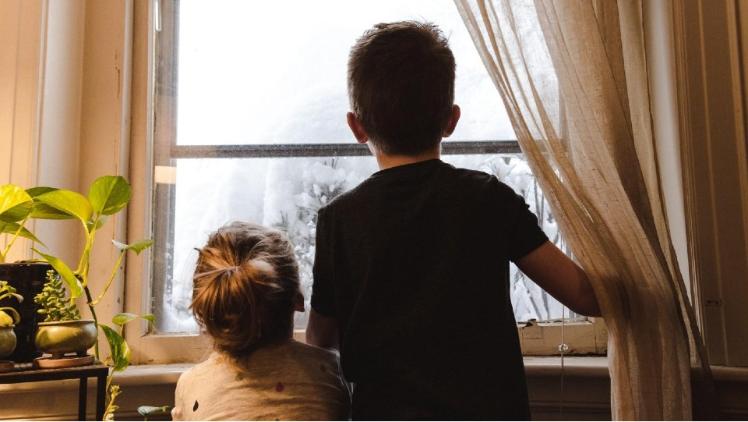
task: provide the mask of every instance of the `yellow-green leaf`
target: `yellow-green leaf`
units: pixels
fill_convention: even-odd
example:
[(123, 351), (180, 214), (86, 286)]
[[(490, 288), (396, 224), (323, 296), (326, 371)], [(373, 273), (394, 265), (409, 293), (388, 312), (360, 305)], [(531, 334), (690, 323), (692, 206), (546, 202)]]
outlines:
[(0, 221), (0, 233), (5, 233), (13, 235), (18, 232), (18, 236), (29, 239), (37, 243), (44, 245), (40, 240), (29, 231), (25, 228), (16, 223), (12, 223), (8, 222)]
[[(41, 219), (70, 219), (75, 217), (65, 212), (56, 209), (34, 199), (31, 216), (32, 218)], [(33, 199), (45, 193), (60, 190), (52, 187), (34, 187), (26, 190), (27, 192)]]
[(155, 324), (155, 316), (152, 314), (147, 314), (139, 315), (132, 313), (118, 313), (113, 317), (112, 322), (118, 326), (122, 326), (136, 319), (140, 318), (149, 322), (149, 326)]
[(85, 228), (91, 218), (93, 210), (87, 198), (80, 194), (69, 190), (57, 189), (41, 194), (35, 197), (36, 201), (76, 218), (80, 220)]
[[(34, 200), (32, 209), (31, 210), (31, 217), (47, 220), (67, 220), (75, 217), (65, 212), (59, 210), (36, 200)], [(55, 191), (60, 189), (45, 186), (39, 186), (25, 190), (30, 195), (32, 199), (44, 193)]]
[(111, 357), (113, 369), (115, 371), (122, 371), (129, 366), (131, 353), (128, 344), (120, 334), (115, 330), (108, 326), (103, 324), (99, 324), (103, 331), (110, 347)]
[(74, 274), (72, 270), (60, 259), (56, 257), (42, 253), (36, 249), (32, 250), (40, 255), (48, 263), (52, 266), (55, 271), (59, 274), (70, 290), (70, 295), (71, 301), (81, 296), (83, 289), (79, 279)]
[(153, 240), (149, 239), (138, 241), (128, 245), (121, 242), (115, 241), (117, 240), (112, 240), (113, 243), (119, 250), (124, 251), (122, 250), (132, 251), (138, 254), (147, 249), (153, 245)]
[(59, 190), (58, 188), (43, 186), (36, 186), (38, 187), (33, 187), (26, 190), (27, 193), (33, 198), (45, 193), (57, 190)]
[(0, 327), (11, 327), (15, 324), (19, 323), (21, 319), (20, 315), (14, 308), (6, 307), (0, 307)]
[(163, 414), (167, 414), (170, 410), (171, 406), (167, 405), (163, 406), (156, 406), (142, 405), (137, 408), (138, 413), (145, 418), (149, 417)]
[(0, 186), (0, 220), (12, 222), (23, 220), (27, 216), (30, 211), (30, 207), (32, 199), (30, 195), (24, 190), (18, 186), (10, 184)]
[(131, 198), (131, 188), (128, 182), (122, 176), (102, 176), (95, 180), (90, 187), (88, 197), (94, 212), (104, 215), (112, 215), (124, 208)]
[(37, 219), (61, 220), (68, 219), (73, 219), (77, 217), (56, 209), (50, 206), (40, 202), (34, 202), (31, 214), (31, 217)]

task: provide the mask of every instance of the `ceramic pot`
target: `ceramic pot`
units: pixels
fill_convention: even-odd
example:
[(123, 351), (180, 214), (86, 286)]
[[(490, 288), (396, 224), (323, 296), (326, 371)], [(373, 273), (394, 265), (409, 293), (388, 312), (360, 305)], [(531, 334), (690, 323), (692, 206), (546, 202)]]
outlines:
[(0, 306), (9, 306), (15, 308), (21, 316), (21, 321), (13, 327), (17, 338), (17, 346), (14, 351), (7, 359), (17, 362), (31, 362), (42, 354), (35, 349), (34, 340), (38, 321), (44, 320), (37, 312), (39, 307), (34, 301), (34, 296), (41, 292), (43, 288), (47, 271), (53, 269), (49, 264), (37, 262), (21, 262), (0, 264), (0, 280), (6, 280), (24, 298), (23, 302), (19, 303), (13, 299), (7, 298), (0, 301)]
[(12, 354), (16, 347), (17, 341), (12, 325), (8, 327), (0, 327), (0, 359), (6, 358)]
[(97, 329), (93, 320), (77, 320), (75, 321), (43, 322), (38, 324), (38, 329), (35, 338), (35, 344), (38, 350), (52, 355), (56, 357), (60, 357), (67, 353), (76, 353), (82, 355), (95, 344), (97, 337)]

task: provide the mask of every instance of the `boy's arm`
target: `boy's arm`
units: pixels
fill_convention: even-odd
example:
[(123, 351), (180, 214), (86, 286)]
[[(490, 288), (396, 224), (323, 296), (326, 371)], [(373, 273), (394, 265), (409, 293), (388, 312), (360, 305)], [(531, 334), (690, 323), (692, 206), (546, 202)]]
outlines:
[(540, 246), (515, 262), (521, 270), (542, 288), (555, 298), (575, 312), (586, 316), (601, 316), (599, 306), (587, 276), (583, 269), (570, 259), (551, 242), (547, 241)]
[(315, 248), (315, 259), (313, 269), (313, 281), (310, 313), (306, 333), (306, 343), (324, 348), (339, 348), (339, 337), (337, 321), (334, 317), (335, 313), (334, 276), (334, 261), (333, 257), (334, 247), (330, 233), (332, 228), (326, 208), (321, 208), (318, 212)]
[(312, 345), (325, 348), (339, 349), (339, 336), (337, 322), (335, 318), (325, 316), (311, 309), (308, 323), (306, 331), (306, 342)]

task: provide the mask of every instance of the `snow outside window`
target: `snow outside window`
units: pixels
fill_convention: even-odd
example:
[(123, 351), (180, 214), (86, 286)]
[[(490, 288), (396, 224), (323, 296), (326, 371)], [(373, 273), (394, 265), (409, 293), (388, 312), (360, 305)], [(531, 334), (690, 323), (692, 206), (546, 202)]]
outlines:
[[(539, 218), (544, 231), (558, 246), (565, 247), (551, 212), (518, 147), (500, 99), (451, 0), (411, 0), (252, 2), (242, 0), (162, 1), (156, 63), (154, 232), (156, 240), (153, 263), (152, 305), (159, 333), (194, 333), (198, 329), (189, 309), (196, 255), (209, 233), (232, 220), (245, 220), (286, 230), (295, 246), (308, 310), (309, 305), (317, 210), (341, 193), (352, 188), (377, 170), (375, 160), (353, 140), (344, 118), (349, 106), (346, 91), (346, 66), (349, 48), (360, 34), (375, 23), (407, 19), (428, 20), (438, 24), (449, 38), (457, 62), (456, 103), (462, 107), (462, 118), (455, 133), (444, 143), (445, 162), (494, 174), (522, 195)], [(576, 317), (512, 266), (511, 271), (511, 297), (517, 321), (557, 319)], [(307, 314), (296, 314), (296, 328), (305, 328)]]

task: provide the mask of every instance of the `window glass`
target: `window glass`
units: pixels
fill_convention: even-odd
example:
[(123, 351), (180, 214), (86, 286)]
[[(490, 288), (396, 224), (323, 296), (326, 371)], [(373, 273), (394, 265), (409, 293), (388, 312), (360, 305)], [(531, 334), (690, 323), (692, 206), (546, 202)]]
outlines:
[(346, 67), (350, 48), (363, 31), (380, 22), (411, 19), (432, 21), (440, 26), (449, 40), (457, 60), (456, 101), (463, 109), (463, 119), (452, 139), (471, 140), (515, 139), (497, 91), (490, 79), (452, 0), (389, 0), (355, 1), (345, 0), (299, 1), (193, 0), (178, 2), (178, 145), (300, 143), (344, 142), (351, 139), (344, 116), (349, 109), (346, 88)]
[[(302, 287), (308, 309), (311, 296), (312, 270), (315, 247), (315, 233), (317, 210), (343, 192), (354, 187), (378, 169), (372, 157), (306, 157), (298, 158), (210, 159), (179, 159), (176, 166), (176, 194), (174, 222), (173, 266), (169, 275), (164, 278), (163, 293), (155, 305), (160, 332), (195, 332), (197, 328), (189, 310), (192, 288), (192, 276), (197, 255), (195, 250), (204, 244), (209, 233), (219, 227), (234, 220), (250, 221), (286, 231), (294, 245), (299, 264)], [(522, 195), (539, 218), (541, 226), (550, 239), (563, 247), (556, 223), (532, 173), (520, 154), (502, 155), (448, 155), (444, 160), (458, 166), (480, 170), (495, 175)], [(510, 276), (510, 294), (518, 321), (555, 319), (565, 315), (562, 305), (534, 284), (512, 265)], [(305, 328), (307, 314), (296, 313), (296, 328)]]

